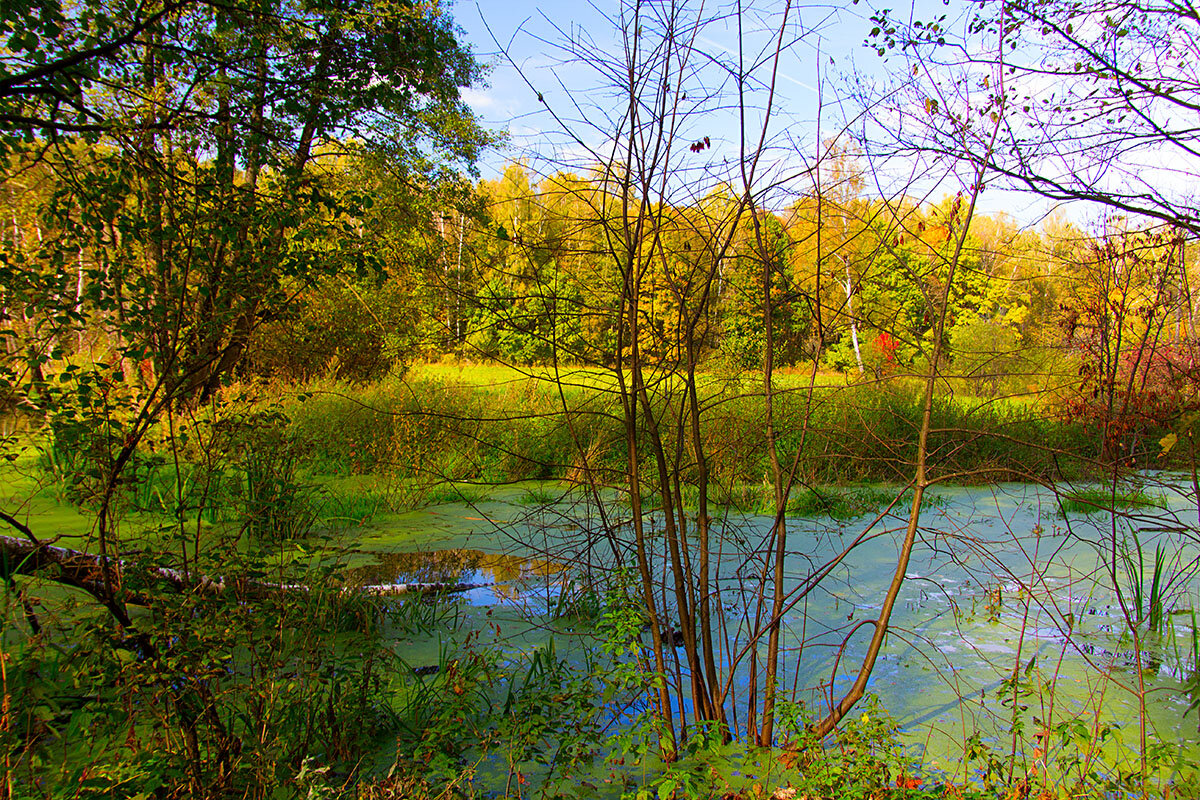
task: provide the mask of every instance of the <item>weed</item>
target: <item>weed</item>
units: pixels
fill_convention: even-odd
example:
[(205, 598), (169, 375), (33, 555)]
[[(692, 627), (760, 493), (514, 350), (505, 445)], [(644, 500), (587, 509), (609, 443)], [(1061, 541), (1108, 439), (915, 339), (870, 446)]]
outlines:
[(491, 495), (487, 487), (474, 484), (446, 482), (435, 484), (427, 488), (423, 497), (425, 505), (455, 504), (460, 503), (472, 505), (488, 500)]
[[(1128, 541), (1124, 543), (1120, 557), (1124, 566), (1132, 597), (1133, 604), (1139, 616), (1137, 623), (1144, 622), (1151, 633), (1161, 634), (1165, 626), (1164, 596), (1169, 582), (1166, 572), (1167, 562), (1167, 552), (1163, 542), (1156, 543), (1154, 559), (1151, 569), (1149, 592), (1145, 589), (1146, 571), (1146, 564), (1140, 537), (1136, 531), (1130, 531)], [(1132, 550), (1128, 543), (1132, 541)]]
[(836, 731), (832, 748), (812, 736), (810, 710), (801, 703), (781, 703), (780, 720), (790, 740), (785, 749), (785, 763), (798, 769), (797, 796), (852, 798), (870, 798), (892, 793), (896, 777), (920, 774), (915, 764), (905, 754), (898, 737), (900, 727), (881, 706), (873, 695), (868, 695), (862, 710), (847, 717)]
[(1166, 507), (1165, 498), (1159, 494), (1150, 494), (1138, 489), (1112, 491), (1104, 488), (1081, 488), (1058, 497), (1060, 515), (1065, 516), (1070, 513), (1095, 514), (1122, 508), (1135, 508)]
[[(325, 773), (353, 774), (364, 750), (399, 728), (391, 697), (403, 680), (397, 660), (380, 643), (378, 626), (369, 623), (378, 610), (368, 599), (344, 595), (330, 580), (333, 570), (304, 570), (280, 576), (309, 589), (262, 595), (175, 593), (141, 585), (136, 590), (154, 595), (155, 613), (140, 617), (135, 640), (109, 625), (103, 614), (64, 604), (77, 638), (64, 640), (51, 623), (40, 636), (19, 638), (6, 648), (3, 678), (6, 699), (21, 717), (0, 728), (0, 749), (18, 784), (36, 785), (44, 796), (209, 796), (215, 786), (223, 797), (291, 797), (300, 773), (317, 790)], [(231, 549), (197, 566), (211, 572), (216, 563), (233, 574), (262, 573), (269, 565)]]
[(516, 502), (521, 505), (541, 507), (553, 505), (562, 499), (563, 493), (555, 485), (537, 484), (525, 488), (521, 495)]
[[(846, 520), (877, 512), (896, 500), (896, 489), (870, 486), (850, 487), (824, 486), (803, 486), (794, 488), (789, 494), (786, 505), (786, 514), (797, 517), (829, 517), (836, 520)], [(765, 482), (758, 484), (737, 484), (724, 488), (715, 488), (708, 499), (713, 507), (732, 509), (743, 513), (772, 516), (776, 513), (773, 488)], [(694, 486), (684, 486), (684, 507), (694, 511), (698, 505), (698, 492)], [(927, 495), (924, 502), (929, 507), (944, 502), (936, 495)], [(911, 492), (905, 492), (897, 503), (902, 506), (911, 497)]]
[(323, 521), (335, 527), (353, 527), (365, 525), (391, 508), (388, 494), (370, 489), (361, 490), (344, 493), (331, 492), (321, 505), (321, 517)]
[(433, 594), (400, 598), (389, 605), (388, 623), (394, 632), (404, 636), (427, 635), (440, 631), (453, 631), (459, 627), (463, 619), (461, 602), (458, 598)]
[[(309, 385), (302, 401), (286, 402), (292, 433), (306, 444), (306, 462), (315, 471), (338, 475), (386, 472), (422, 485), (443, 480), (498, 482), (569, 479), (576, 484), (623, 469), (626, 447), (620, 412), (607, 375), (590, 372), (560, 393), (550, 381), (529, 380), (494, 365), (415, 368), (412, 376), (353, 386), (326, 379)], [(824, 387), (817, 390), (811, 407), (801, 393), (785, 392), (776, 397), (782, 453), (800, 451), (797, 478), (808, 486), (835, 486), (892, 481), (910, 471), (920, 419), (920, 398), (914, 387), (897, 380), (895, 387)], [(941, 397), (934, 407), (932, 448), (942, 454), (934, 469), (982, 480), (1084, 473), (1072, 454), (1087, 455), (1095, 444), (1079, 424), (1043, 417), (1026, 405), (995, 400), (976, 404)], [(731, 390), (732, 384), (715, 378), (701, 381), (708, 407), (703, 444), (721, 471), (718, 481), (729, 488), (711, 499), (719, 504), (755, 513), (762, 507), (761, 476), (769, 470), (762, 443), (763, 398)], [(681, 477), (695, 479), (695, 466), (682, 463)], [(798, 500), (820, 514), (821, 499)]]
[(566, 579), (551, 613), (553, 619), (567, 619), (583, 622), (597, 622), (604, 613), (603, 597), (599, 590), (593, 585)]

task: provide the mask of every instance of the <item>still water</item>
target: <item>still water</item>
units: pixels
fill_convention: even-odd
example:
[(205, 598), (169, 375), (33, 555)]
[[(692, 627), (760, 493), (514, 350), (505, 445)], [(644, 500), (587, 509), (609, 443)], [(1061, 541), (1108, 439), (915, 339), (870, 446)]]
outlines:
[[(1184, 481), (1168, 478), (1145, 490), (1163, 506), (1127, 509), (1119, 515), (1062, 513), (1054, 491), (1022, 484), (942, 488), (922, 515), (920, 536), (869, 689), (903, 726), (905, 738), (934, 764), (959, 760), (968, 736), (1007, 745), (1015, 721), (1022, 723), (1024, 744), (1036, 746), (1039, 730), (1070, 724), (1095, 732), (1114, 725), (1130, 744), (1136, 741), (1143, 697), (1150, 739), (1195, 746), (1198, 721), (1182, 682), (1197, 670), (1193, 612), (1200, 603), (1196, 499)], [(361, 534), (352, 580), (364, 582), (463, 582), (482, 585), (464, 595), (468, 625), (494, 624), (494, 611), (514, 622), (500, 644), (516, 654), (555, 635), (589, 647), (587, 636), (551, 622), (563, 599), (584, 584), (601, 582), (616, 564), (632, 565), (630, 536), (616, 504), (601, 511), (578, 496), (566, 494), (535, 505), (515, 495), (474, 505), (449, 505), (397, 518)], [(785, 620), (783, 684), (819, 714), (849, 686), (870, 635), (871, 627), (895, 567), (906, 520), (893, 516), (881, 519), (816, 588), (790, 607)], [(720, 554), (715, 568), (730, 641), (744, 640), (770, 519), (732, 512), (716, 521)], [(801, 586), (863, 534), (870, 519), (793, 518), (788, 520), (788, 586)], [(1146, 624), (1157, 559), (1164, 624), (1157, 634)], [(1129, 613), (1138, 631), (1139, 656), (1126, 618)], [(665, 550), (661, 536), (651, 539), (657, 553)], [(744, 668), (733, 683), (745, 688)], [(413, 643), (413, 659), (420, 660), (420, 643)]]

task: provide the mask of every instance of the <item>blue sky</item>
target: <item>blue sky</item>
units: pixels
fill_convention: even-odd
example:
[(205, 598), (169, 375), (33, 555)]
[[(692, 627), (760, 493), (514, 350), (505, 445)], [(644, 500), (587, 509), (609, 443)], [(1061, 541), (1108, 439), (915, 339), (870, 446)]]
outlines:
[[(468, 2), (459, 1), (450, 9), (478, 57), (493, 65), (488, 87), (467, 93), (469, 101), (487, 125), (509, 131), (514, 146), (506, 157), (517, 156), (544, 142), (542, 135), (555, 127), (536, 97), (540, 90), (551, 107), (565, 114), (578, 102), (571, 95), (595, 102), (599, 78), (593, 68), (570, 62), (569, 56), (558, 47), (567, 37), (585, 39), (610, 52), (619, 53), (619, 40), (606, 13), (616, 13), (616, 2), (594, 4), (575, 0), (483, 0)], [(813, 123), (818, 72), (817, 47), (825, 50), (822, 69), (826, 73), (852, 68), (852, 58), (863, 52), (862, 41), (870, 26), (856, 7), (847, 2), (846, 8), (825, 6), (793, 11), (794, 24), (823, 29), (791, 47), (781, 61), (777, 95), (781, 124)], [(706, 26), (697, 42), (698, 47), (720, 57), (731, 58), (739, 38), (732, 23)], [(736, 138), (736, 128), (731, 118), (713, 123), (721, 140)], [(775, 16), (757, 26), (760, 35)], [(756, 21), (749, 19), (746, 26), (753, 27)], [(709, 3), (709, 8), (720, 8), (719, 4)], [(772, 2), (772, 10), (783, 7)]]
[[(591, 3), (578, 0), (457, 0), (450, 10), (477, 57), (493, 66), (486, 86), (470, 90), (466, 97), (486, 126), (509, 133), (508, 148), (488, 155), (481, 167), (486, 178), (496, 175), (507, 162), (523, 157), (537, 170), (549, 172), (557, 162), (581, 164), (587, 159), (571, 135), (597, 146), (605, 129), (604, 118), (619, 105), (596, 70), (573, 59), (561, 46), (568, 39), (584, 41), (599, 51), (620, 56), (620, 39), (610, 18), (619, 8), (617, 0)], [(793, 8), (787, 35), (791, 43), (780, 58), (773, 121), (772, 165), (779, 174), (797, 173), (815, 152), (818, 144), (858, 115), (858, 105), (850, 98), (853, 81), (869, 84), (900, 63), (895, 57), (885, 62), (862, 44), (871, 29), (869, 0)], [(713, 162), (738, 153), (738, 116), (730, 111), (713, 110), (687, 132), (691, 137), (710, 136), (714, 147), (703, 155)], [(743, 17), (743, 40), (749, 50), (769, 51), (783, 2), (743, 2), (751, 11)], [(1034, 223), (1050, 209), (1047, 203), (1022, 195), (991, 190), (983, 195), (980, 209), (987, 213), (1006, 212), (1025, 223)], [(707, 25), (697, 40), (697, 47), (716, 59), (732, 60), (740, 37), (732, 19)], [(927, 178), (915, 191), (934, 200), (961, 187), (960, 182)], [(708, 14), (736, 8), (734, 3), (706, 3)], [(925, 18), (945, 10), (937, 0), (931, 5), (923, 1)], [(824, 103), (818, 126), (818, 86)], [(895, 175), (898, 182), (912, 181), (912, 174)], [(714, 176), (720, 169), (707, 169), (700, 172)], [(755, 119), (746, 128), (757, 131)], [(721, 79), (710, 74), (714, 86)], [(546, 110), (558, 113), (558, 122)]]

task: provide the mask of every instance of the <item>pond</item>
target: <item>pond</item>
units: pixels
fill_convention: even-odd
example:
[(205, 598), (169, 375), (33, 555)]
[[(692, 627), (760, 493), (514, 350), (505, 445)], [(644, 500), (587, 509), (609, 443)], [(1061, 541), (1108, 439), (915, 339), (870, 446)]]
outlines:
[[(1183, 481), (1168, 481), (1152, 495), (1162, 505), (1130, 509), (1120, 515), (1063, 513), (1054, 491), (1020, 484), (938, 489), (922, 517), (922, 526), (885, 646), (867, 687), (902, 725), (907, 742), (924, 751), (926, 762), (953, 769), (971, 735), (1006, 748), (1013, 745), (1014, 721), (1023, 726), (1019, 745), (1031, 750), (1047, 728), (1085, 727), (1091, 736), (1110, 729), (1130, 743), (1137, 742), (1140, 698), (1145, 697), (1149, 739), (1195, 746), (1198, 722), (1182, 682), (1198, 668), (1194, 610), (1200, 600), (1195, 531), (1196, 502)], [(421, 581), (487, 584), (465, 594), (467, 628), (493, 624), (502, 617), (511, 628), (498, 642), (514, 653), (568, 632), (565, 625), (549, 625), (565, 593), (610, 574), (614, 566), (632, 564), (630, 533), (621, 523), (619, 503), (601, 511), (575, 493), (534, 504), (514, 489), (510, 495), (471, 505), (446, 505), (393, 518), (357, 532), (355, 582)], [(888, 515), (784, 618), (783, 685), (820, 714), (849, 687), (869, 639), (870, 628), (892, 575), (906, 520)], [(731, 511), (714, 522), (723, 551), (715, 566), (729, 641), (745, 635), (752, 577), (763, 568), (758, 548), (773, 520)], [(790, 518), (786, 577), (790, 587), (801, 585), (861, 536), (871, 517), (852, 519)], [(1156, 634), (1140, 623), (1141, 668), (1113, 583), (1120, 587), (1128, 606), (1149, 604), (1157, 551), (1160, 559), (1158, 589), (1165, 620)], [(413, 640), (407, 658), (418, 664), (429, 644)], [(748, 682), (743, 663), (734, 676), (734, 693)]]

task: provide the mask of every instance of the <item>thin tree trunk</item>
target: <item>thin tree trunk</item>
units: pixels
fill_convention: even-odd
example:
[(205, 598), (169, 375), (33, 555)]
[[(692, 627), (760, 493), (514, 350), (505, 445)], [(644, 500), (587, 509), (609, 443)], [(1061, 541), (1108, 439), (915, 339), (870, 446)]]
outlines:
[(845, 266), (845, 287), (847, 310), (849, 316), (851, 336), (859, 375), (864, 374), (864, 368), (857, 328), (857, 321), (855, 315), (853, 301), (853, 283), (848, 263)]
[[(977, 168), (968, 206), (955, 242), (955, 248), (948, 265), (947, 275), (935, 317), (933, 346), (925, 379), (922, 417), (913, 485), (913, 498), (904, 539), (901, 544), (894, 573), (877, 618), (872, 620), (874, 631), (854, 682), (840, 701), (832, 706), (826, 716), (813, 726), (812, 733), (820, 738), (827, 736), (863, 696), (888, 631), (891, 614), (905, 580), (916, 538), (924, 494), (930, 483), (928, 475), (928, 446), (932, 417), (933, 399), (938, 378), (951, 290), (979, 193), (983, 184), (983, 169)], [(1001, 115), (997, 115), (997, 122), (992, 134), (994, 140)]]

